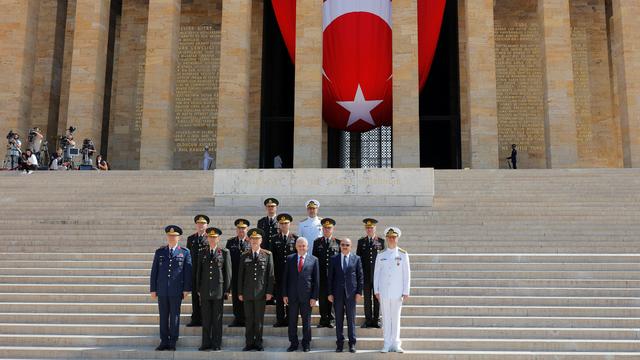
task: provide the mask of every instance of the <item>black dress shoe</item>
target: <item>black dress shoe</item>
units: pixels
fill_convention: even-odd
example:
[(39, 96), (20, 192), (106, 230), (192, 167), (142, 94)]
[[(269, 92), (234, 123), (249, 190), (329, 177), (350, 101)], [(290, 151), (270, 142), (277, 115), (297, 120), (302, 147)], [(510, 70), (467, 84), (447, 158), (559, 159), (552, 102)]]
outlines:
[(169, 345), (167, 348), (168, 351), (176, 351), (176, 345)]
[(326, 326), (324, 327), (332, 329), (336, 326), (333, 325), (335, 324), (329, 323), (324, 325)]
[(298, 347), (298, 345), (291, 344), (287, 349), (287, 352), (293, 352), (297, 351)]
[(365, 321), (361, 326), (361, 328), (368, 328), (370, 327), (370, 323), (367, 321)]
[(190, 322), (190, 323), (185, 326), (188, 327), (201, 327), (202, 325), (201, 323), (195, 322)]
[(258, 351), (264, 351), (264, 347), (262, 346), (255, 346), (254, 349)]
[(371, 326), (371, 327), (380, 329), (381, 328), (381, 324), (378, 320), (377, 322), (374, 322)]
[(339, 346), (338, 346), (335, 351), (336, 353), (340, 353), (343, 352), (343, 347)]
[(303, 346), (303, 352), (310, 352), (310, 347), (308, 346)]
[(244, 327), (245, 325), (244, 323), (233, 321), (230, 325), (229, 323), (229, 327)]
[(278, 328), (284, 327), (288, 327), (288, 324), (284, 322), (276, 322), (273, 326), (273, 327)]
[(213, 349), (209, 346), (202, 346), (197, 349), (200, 351), (205, 351)]
[(356, 350), (355, 345), (350, 345), (349, 348), (349, 352), (352, 353), (356, 353)]
[(155, 351), (163, 351), (167, 349), (168, 347), (168, 346), (164, 344), (162, 344), (158, 345), (155, 349)]
[(243, 351), (250, 351), (254, 348), (251, 346), (247, 346), (249, 345), (245, 346), (242, 350)]

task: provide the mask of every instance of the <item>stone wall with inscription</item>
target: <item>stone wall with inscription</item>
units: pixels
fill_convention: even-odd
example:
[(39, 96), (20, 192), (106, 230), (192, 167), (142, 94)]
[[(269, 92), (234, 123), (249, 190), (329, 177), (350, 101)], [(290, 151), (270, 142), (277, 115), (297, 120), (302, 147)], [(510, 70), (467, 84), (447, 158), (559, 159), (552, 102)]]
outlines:
[(520, 168), (546, 168), (546, 152), (544, 120), (544, 94), (541, 40), (542, 32), (537, 12), (537, 1), (527, 0), (496, 0), (495, 5), (496, 78), (497, 84), (498, 132), (500, 167), (507, 168), (508, 164), (504, 159), (511, 154), (511, 144), (518, 144), (519, 164)]
[(216, 141), (215, 143), (218, 106), (218, 89), (220, 49), (220, 43), (221, 1), (203, 0), (195, 0), (189, 3), (183, 3), (181, 15), (181, 23), (179, 43), (179, 52), (176, 85), (176, 108), (174, 169), (196, 169), (201, 168), (204, 147), (209, 146), (211, 155), (215, 157)]
[(619, 129), (613, 114), (607, 35), (605, 0), (571, 0), (572, 51), (574, 72), (574, 80), (579, 166), (584, 167), (622, 167), (622, 150)]

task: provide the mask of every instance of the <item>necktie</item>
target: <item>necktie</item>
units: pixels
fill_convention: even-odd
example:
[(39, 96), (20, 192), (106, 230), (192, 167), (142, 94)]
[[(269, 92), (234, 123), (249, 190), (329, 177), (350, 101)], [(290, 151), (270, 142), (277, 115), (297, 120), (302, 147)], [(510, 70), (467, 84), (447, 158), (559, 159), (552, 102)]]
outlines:
[(347, 267), (347, 256), (344, 256), (343, 254), (343, 262), (342, 267), (344, 272), (345, 271)]
[(298, 266), (298, 272), (300, 273), (302, 269), (303, 265), (303, 257), (299, 257)]
[(256, 261), (258, 257), (258, 253), (254, 253), (254, 261)]

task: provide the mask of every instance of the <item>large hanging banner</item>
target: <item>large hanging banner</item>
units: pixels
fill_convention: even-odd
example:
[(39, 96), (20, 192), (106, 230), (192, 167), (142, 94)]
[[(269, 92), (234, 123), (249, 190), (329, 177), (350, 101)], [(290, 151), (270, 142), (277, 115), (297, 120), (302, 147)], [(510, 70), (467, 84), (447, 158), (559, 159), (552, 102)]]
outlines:
[[(323, 119), (330, 127), (353, 132), (364, 132), (380, 126), (390, 126), (392, 122), (392, 11), (391, 0), (324, 0), (323, 7)], [(418, 0), (419, 85), (421, 90), (428, 77), (440, 33), (446, 0)], [(296, 0), (271, 0), (279, 26), (291, 58), (295, 64), (295, 36)]]

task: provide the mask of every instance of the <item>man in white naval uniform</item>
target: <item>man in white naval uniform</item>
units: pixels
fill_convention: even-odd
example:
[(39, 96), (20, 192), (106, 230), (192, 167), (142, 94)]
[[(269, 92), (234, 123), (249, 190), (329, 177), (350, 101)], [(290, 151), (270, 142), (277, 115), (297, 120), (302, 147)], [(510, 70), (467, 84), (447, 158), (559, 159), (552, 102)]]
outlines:
[(397, 246), (398, 239), (401, 235), (401, 230), (396, 227), (390, 227), (384, 230), (387, 244), (387, 249), (378, 255), (376, 259), (374, 274), (374, 294), (380, 303), (384, 341), (381, 353), (394, 352), (402, 353), (405, 351), (401, 348), (400, 331), (400, 323), (401, 309), (403, 302), (409, 298), (410, 290), (410, 270), (409, 257), (407, 252)]
[(300, 222), (298, 228), (299, 237), (303, 237), (309, 241), (308, 249), (313, 249), (313, 244), (314, 240), (322, 235), (322, 231), (321, 218), (317, 215), (320, 204), (318, 200), (312, 199), (307, 201), (306, 205), (308, 218)]

